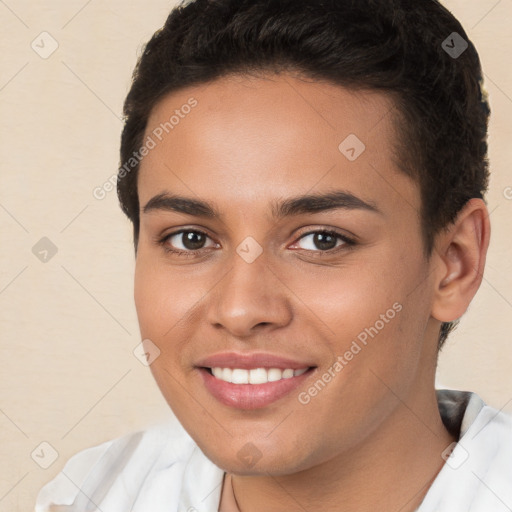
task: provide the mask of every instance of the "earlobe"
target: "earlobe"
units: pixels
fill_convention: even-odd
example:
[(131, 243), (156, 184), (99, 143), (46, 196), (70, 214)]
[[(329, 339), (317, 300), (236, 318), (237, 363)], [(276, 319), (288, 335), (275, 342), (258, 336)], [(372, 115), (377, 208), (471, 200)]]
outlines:
[(432, 312), (432, 317), (442, 322), (450, 322), (462, 317), (481, 284), (490, 236), (490, 225), (488, 212), (485, 204), (482, 199), (475, 198), (470, 200), (461, 211), (453, 224), (445, 231), (440, 234), (436, 240), (435, 255), (438, 270), (436, 278)]

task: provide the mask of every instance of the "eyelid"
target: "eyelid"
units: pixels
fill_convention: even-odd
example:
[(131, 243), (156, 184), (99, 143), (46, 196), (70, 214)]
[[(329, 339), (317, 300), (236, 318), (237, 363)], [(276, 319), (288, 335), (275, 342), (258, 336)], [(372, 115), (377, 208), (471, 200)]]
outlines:
[(211, 240), (218, 245), (206, 231), (202, 228), (192, 228), (181, 228), (175, 231), (156, 237), (155, 241), (163, 246), (170, 252), (187, 253), (194, 254), (201, 251), (205, 249), (209, 249), (211, 247), (203, 247), (199, 249), (195, 250), (171, 249), (167, 249), (166, 245), (170, 238), (185, 233), (192, 232), (197, 233), (203, 235)]
[(343, 242), (342, 244), (331, 249), (325, 250), (318, 250), (303, 249), (308, 252), (317, 253), (332, 254), (336, 252), (344, 247), (350, 247), (356, 244), (356, 239), (341, 232), (337, 229), (324, 226), (322, 227), (310, 228), (306, 231), (298, 236), (295, 241), (292, 245), (294, 245), (302, 239), (310, 235), (314, 235), (320, 233), (332, 235)]
[(325, 225), (313, 225), (301, 229), (297, 235), (297, 239), (303, 236), (320, 232), (330, 233), (335, 234), (341, 237), (354, 242), (354, 243), (359, 239), (356, 235), (346, 230), (342, 230), (341, 228)]
[[(298, 235), (292, 245), (295, 245), (298, 241), (307, 236), (322, 233), (333, 235), (342, 241), (342, 244), (331, 249), (322, 250), (301, 249), (310, 253), (317, 254), (333, 254), (343, 248), (348, 248), (353, 246), (357, 243), (354, 237), (349, 236), (342, 233), (337, 229), (325, 226), (312, 227), (314, 228), (309, 227), (308, 230)], [(172, 249), (166, 246), (169, 239), (177, 235), (188, 232), (192, 232), (201, 234), (213, 241), (212, 237), (203, 228), (185, 227), (155, 238), (156, 243), (162, 246), (166, 252), (188, 256), (192, 256), (202, 252), (206, 249), (211, 249), (211, 247), (204, 247), (194, 250)]]

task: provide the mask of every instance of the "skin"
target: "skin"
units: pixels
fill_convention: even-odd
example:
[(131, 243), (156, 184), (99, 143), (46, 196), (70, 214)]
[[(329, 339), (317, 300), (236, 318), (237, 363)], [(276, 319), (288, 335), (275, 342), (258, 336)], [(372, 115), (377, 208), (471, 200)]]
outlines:
[[(135, 301), (142, 338), (151, 340), (162, 351), (150, 366), (155, 380), (174, 413), (205, 454), (218, 466), (231, 473), (237, 501), (242, 512), (295, 510), (352, 511), (415, 511), (444, 462), (441, 453), (454, 441), (441, 422), (434, 389), (439, 324), (462, 316), (481, 283), (490, 229), (484, 201), (472, 199), (452, 226), (438, 235), (432, 257), (425, 259), (419, 219), (420, 198), (418, 185), (397, 169), (392, 149), (395, 142), (391, 101), (384, 93), (349, 90), (326, 83), (308, 81), (289, 75), (231, 76), (166, 95), (153, 109), (146, 129), (147, 136), (193, 96), (199, 104), (142, 159), (138, 181), (141, 221), (135, 273)], [(210, 395), (194, 365), (201, 357), (228, 350), (240, 352), (268, 352), (312, 363), (318, 367), (296, 391), (260, 410), (241, 410), (226, 406)], [(377, 206), (380, 212), (343, 208), (276, 219), (271, 216), (271, 202), (308, 193), (323, 193), (341, 189)], [(397, 302), (403, 309), (307, 404), (299, 403), (298, 394), (307, 390), (347, 351), (358, 334), (374, 324)], [(165, 192), (213, 203), (221, 216), (208, 218), (163, 210), (142, 211), (150, 198)], [(185, 228), (207, 233), (200, 253), (191, 257), (166, 252), (157, 239)], [(316, 243), (311, 231), (329, 229), (357, 240), (351, 248), (336, 238), (328, 250)], [(350, 134), (356, 134), (367, 148), (355, 161), (349, 161), (337, 147)], [(235, 250), (250, 235), (264, 252), (249, 264)], [(262, 456), (251, 468), (236, 454), (250, 441)], [(190, 251), (179, 234), (166, 241), (167, 247)]]

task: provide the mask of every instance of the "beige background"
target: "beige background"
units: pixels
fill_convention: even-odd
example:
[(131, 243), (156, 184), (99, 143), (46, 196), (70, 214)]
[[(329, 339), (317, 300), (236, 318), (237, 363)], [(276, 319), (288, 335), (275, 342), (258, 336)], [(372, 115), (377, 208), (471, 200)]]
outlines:
[[(130, 225), (119, 209), (114, 191), (101, 201), (94, 198), (91, 190), (105, 182), (117, 169), (122, 103), (129, 86), (131, 73), (142, 44), (161, 26), (174, 2), (163, 0), (144, 1), (98, 0), (48, 1), (0, 0), (0, 152), (1, 156), (0, 217), (1, 234), (0, 275), (1, 362), (0, 379), (0, 512), (32, 511), (36, 491), (60, 470), (68, 458), (78, 450), (173, 417), (147, 370), (131, 352), (140, 341), (132, 291), (134, 261)], [(511, 38), (512, 0), (448, 0), (444, 2), (461, 21), (480, 53), (493, 112), (490, 130), (491, 189), (488, 196), (493, 231), (484, 282), (469, 311), (441, 355), (438, 380), (445, 386), (476, 391), (493, 406), (512, 412), (512, 285), (511, 215), (512, 179), (512, 93)], [(56, 255), (44, 264), (31, 251), (41, 237), (48, 237), (59, 250)], [(42, 441), (52, 444), (59, 456), (46, 470), (40, 467), (31, 457), (48, 460), (49, 448), (37, 448)], [(51, 49), (49, 36), (38, 36), (46, 30), (60, 45), (46, 60), (31, 48), (32, 40), (40, 52)]]

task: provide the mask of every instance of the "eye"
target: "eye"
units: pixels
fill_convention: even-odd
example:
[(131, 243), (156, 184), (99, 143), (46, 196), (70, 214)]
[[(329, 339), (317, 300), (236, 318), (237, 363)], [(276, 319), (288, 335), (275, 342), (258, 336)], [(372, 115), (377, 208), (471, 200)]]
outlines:
[(343, 246), (351, 246), (355, 244), (355, 242), (346, 236), (334, 231), (322, 230), (318, 230), (309, 232), (301, 236), (295, 244), (296, 245), (299, 241), (306, 240), (306, 243), (300, 248), (313, 251), (328, 252)]
[[(205, 245), (207, 241), (212, 239), (204, 232), (199, 230), (187, 229), (182, 230), (171, 233), (158, 240), (158, 244), (162, 246), (166, 252), (182, 256), (195, 256), (203, 251), (201, 250), (219, 246), (214, 242), (209, 246)], [(315, 253), (337, 252), (338, 249), (354, 246), (356, 242), (344, 235), (335, 231), (323, 229), (304, 233), (291, 248), (295, 248), (301, 241), (307, 241), (303, 245), (298, 247)]]
[[(166, 251), (180, 254), (189, 253), (193, 255), (205, 247), (205, 243), (210, 237), (202, 231), (189, 229), (171, 233), (162, 238), (159, 242)], [(213, 247), (216, 246), (214, 242)]]

